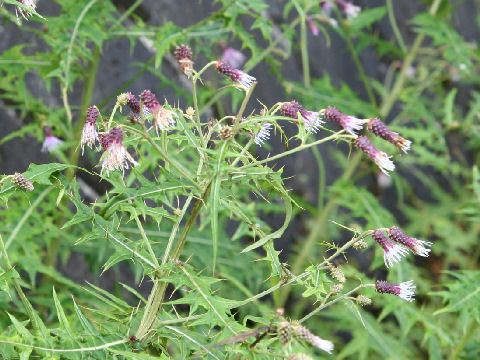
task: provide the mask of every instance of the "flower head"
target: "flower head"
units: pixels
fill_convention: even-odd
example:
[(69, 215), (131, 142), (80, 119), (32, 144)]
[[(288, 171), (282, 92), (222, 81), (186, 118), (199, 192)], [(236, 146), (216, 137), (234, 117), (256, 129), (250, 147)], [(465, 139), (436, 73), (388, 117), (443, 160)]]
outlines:
[(241, 52), (233, 48), (225, 46), (226, 45), (222, 44), (223, 53), (222, 54), (221, 61), (233, 67), (234, 68), (240, 68), (244, 64), (246, 60), (246, 56)]
[(301, 115), (306, 131), (316, 133), (321, 125), (324, 123), (320, 116), (318, 112), (309, 111), (303, 108), (304, 107), (294, 100), (283, 103), (280, 110), (284, 116), (296, 119), (298, 118), (298, 112)]
[(189, 79), (191, 76), (193, 71), (193, 67), (192, 54), (191, 49), (187, 46), (183, 44), (182, 45), (175, 48), (174, 54), (176, 57), (182, 71)]
[(13, 176), (11, 180), (14, 185), (24, 190), (29, 191), (33, 191), (34, 189), (34, 187), (32, 183), (20, 173), (16, 172)]
[(104, 154), (101, 173), (105, 170), (108, 176), (110, 171), (113, 171), (119, 169), (123, 171), (129, 168), (129, 163), (133, 166), (137, 166), (137, 163), (127, 151), (123, 144), (123, 132), (120, 127), (115, 127), (110, 130), (110, 132), (102, 135), (100, 141), (103, 149), (105, 153)]
[(376, 281), (375, 288), (378, 293), (384, 293), (396, 295), (407, 301), (412, 302), (414, 301), (415, 293), (416, 286), (414, 285), (413, 280), (412, 280), (398, 284), (391, 284), (385, 281)]
[[(19, 18), (18, 14), (20, 13), (21, 16), (26, 20), (28, 20), (28, 16), (29, 17), (33, 16), (32, 12), (27, 9), (23, 8), (24, 7), (17, 6), (16, 9), (16, 13), (17, 19)], [(20, 3), (24, 5), (32, 10), (36, 10), (36, 4), (38, 0), (16, 0)]]
[(173, 111), (167, 109), (158, 102), (155, 95), (149, 90), (144, 90), (141, 95), (141, 99), (145, 107), (152, 113), (154, 121), (154, 126), (158, 135), (158, 130), (165, 130), (175, 125), (175, 120), (173, 117)]
[(293, 335), (297, 338), (305, 341), (309, 343), (315, 347), (331, 354), (334, 348), (334, 345), (331, 341), (325, 340), (315, 335), (307, 328), (297, 323), (292, 323), (292, 327)]
[(51, 152), (57, 149), (63, 142), (62, 140), (54, 136), (53, 135), (52, 130), (50, 126), (44, 126), (43, 129), (45, 137), (45, 139), (42, 146), (42, 152)]
[(428, 257), (431, 250), (429, 247), (433, 245), (433, 243), (416, 239), (409, 236), (405, 234), (402, 230), (397, 227), (392, 227), (388, 229), (388, 235), (390, 239), (406, 246), (415, 254), (424, 257)]
[(408, 250), (402, 246), (394, 243), (388, 239), (382, 230), (377, 229), (372, 232), (372, 238), (383, 248), (384, 252), (384, 261), (387, 268), (388, 268), (401, 261), (402, 257), (408, 255)]
[(410, 150), (411, 142), (390, 129), (378, 118), (373, 118), (369, 120), (367, 127), (369, 131), (396, 146), (397, 148), (405, 153)]
[(356, 118), (357, 117), (347, 115), (341, 112), (334, 107), (330, 106), (325, 109), (324, 115), (326, 119), (331, 120), (337, 123), (344, 128), (346, 132), (350, 133), (352, 135), (357, 136), (355, 131), (359, 131), (363, 129), (363, 125), (365, 122), (365, 120)]
[[(141, 107), (140, 102), (131, 92), (125, 94), (126, 102), (125, 100), (126, 105), (130, 108), (131, 112), (130, 118), (131, 116), (136, 122), (140, 122), (142, 118), (141, 113)], [(146, 105), (144, 106), (143, 107), (143, 117), (149, 116), (150, 112)]]
[(341, 1), (341, 3), (342, 9), (347, 18), (351, 19), (356, 17), (361, 11), (361, 7), (353, 5), (352, 3), (344, 1)]
[(269, 140), (270, 136), (270, 130), (272, 126), (272, 124), (267, 122), (265, 123), (263, 123), (261, 128), (259, 132), (256, 135), (254, 141), (258, 146), (262, 146), (263, 144), (264, 143)]
[(311, 17), (307, 16), (306, 19), (307, 26), (308, 26), (311, 32), (314, 36), (318, 36), (320, 30), (316, 24)]
[(384, 174), (389, 175), (388, 171), (394, 171), (395, 167), (394, 163), (390, 160), (390, 156), (383, 152), (375, 148), (368, 138), (365, 136), (361, 136), (354, 140), (354, 144), (363, 152), (375, 162), (379, 168)]
[(330, 263), (328, 265), (331, 276), (338, 281), (338, 282), (343, 283), (346, 281), (345, 275), (341, 268), (337, 267), (336, 267)]
[(218, 60), (216, 66), (217, 70), (221, 73), (229, 77), (233, 82), (238, 84), (247, 90), (252, 87), (256, 79), (242, 71), (233, 67), (227, 63), (221, 60)]
[(99, 110), (96, 106), (92, 106), (87, 109), (86, 117), (86, 121), (82, 131), (81, 143), (82, 153), (83, 156), (84, 148), (85, 143), (89, 148), (92, 148), (98, 140), (98, 134), (97, 129), (95, 123), (100, 114)]

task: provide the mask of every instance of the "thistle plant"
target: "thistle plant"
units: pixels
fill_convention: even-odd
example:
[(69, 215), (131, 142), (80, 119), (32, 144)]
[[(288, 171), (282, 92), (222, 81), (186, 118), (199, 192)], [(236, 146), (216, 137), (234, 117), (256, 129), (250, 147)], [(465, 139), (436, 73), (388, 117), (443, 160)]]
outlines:
[[(465, 115), (467, 131), (454, 122), (464, 108), (454, 103), (458, 88), (445, 90), (445, 70), (454, 67), (461, 79), (461, 64), (475, 68), (479, 60), (444, 17), (455, 10), (437, 0), (413, 21), (418, 37), (408, 47), (397, 26), (393, 1), (372, 9), (353, 1), (293, 1), (281, 5), (281, 21), (269, 12), (267, 1), (218, 1), (218, 10), (191, 26), (181, 28), (170, 21), (161, 26), (148, 25), (136, 12), (141, 0), (122, 12), (112, 2), (91, 0), (85, 3), (62, 1), (60, 15), (49, 18), (39, 34), (50, 48), (31, 57), (14, 48), (0, 55), (0, 96), (26, 119), (23, 128), (0, 142), (30, 134), (51, 162), (13, 171), (0, 176), (0, 300), (5, 310), (1, 316), (0, 350), (3, 358), (128, 359), (206, 358), (221, 359), (410, 358), (475, 356), (478, 318), (477, 220), (478, 168), (464, 169), (478, 144), (476, 117), (480, 96)], [(99, 67), (110, 42), (119, 38), (150, 47), (151, 57), (135, 74), (112, 93), (98, 95)], [(316, 41), (343, 41), (365, 96), (361, 98), (346, 85), (334, 87), (328, 75), (319, 75), (313, 51)], [(37, 13), (38, 1), (9, 1), (0, 7), (7, 20), (46, 21)], [(360, 54), (367, 44), (387, 66), (382, 82), (364, 70)], [(49, 104), (27, 91), (27, 69), (34, 69), (56, 99)], [(387, 14), (398, 49), (371, 30)], [(298, 58), (302, 81), (288, 80), (281, 63)], [(75, 255), (88, 270), (91, 281), (76, 278)], [(268, 64), (281, 91), (274, 91), (261, 66)], [(466, 145), (450, 146), (449, 132), (461, 133)], [(146, 84), (139, 76), (146, 72), (157, 81)], [(254, 24), (250, 30), (241, 24), (246, 19)], [(467, 81), (474, 88), (480, 81), (473, 77)], [(407, 76), (413, 66), (419, 78)], [(463, 206), (452, 206), (456, 195)], [(463, 260), (469, 267), (456, 271)], [(82, 85), (81, 99), (74, 89)], [(449, 183), (451, 194), (440, 186)], [(432, 45), (422, 41), (432, 35)]]

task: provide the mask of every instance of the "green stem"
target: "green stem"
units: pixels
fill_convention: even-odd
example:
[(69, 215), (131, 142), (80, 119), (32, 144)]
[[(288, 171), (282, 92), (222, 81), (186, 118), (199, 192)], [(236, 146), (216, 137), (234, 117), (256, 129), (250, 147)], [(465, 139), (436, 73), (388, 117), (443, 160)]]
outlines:
[(468, 340), (477, 328), (478, 325), (475, 320), (470, 320), (470, 323), (465, 333), (460, 340), (460, 341), (455, 349), (449, 358), (449, 360), (456, 360), (458, 359), (467, 343)]
[(242, 121), (242, 117), (247, 105), (250, 98), (257, 84), (256, 80), (252, 86), (248, 89), (242, 102), (239, 110), (234, 121), (233, 132), (234, 135), (237, 134), (239, 128), (240, 128)]
[(197, 79), (195, 75), (193, 78), (192, 76), (192, 93), (194, 105), (195, 113), (195, 117), (196, 121), (195, 121), (198, 134), (200, 138), (203, 147), (204, 145), (205, 147), (205, 140), (202, 133), (200, 115), (198, 104), (197, 93), (197, 89), (196, 85)]
[(157, 258), (152, 248), (149, 240), (145, 232), (141, 222), (135, 209), (135, 208), (132, 207), (133, 212), (136, 223), (139, 230), (144, 241), (146, 247), (157, 269), (160, 265), (158, 262)]
[(405, 44), (397, 23), (395, 17), (392, 0), (386, 0), (386, 5), (388, 13), (389, 20), (396, 39), (398, 43), (399, 46), (404, 54), (407, 53), (407, 48)]

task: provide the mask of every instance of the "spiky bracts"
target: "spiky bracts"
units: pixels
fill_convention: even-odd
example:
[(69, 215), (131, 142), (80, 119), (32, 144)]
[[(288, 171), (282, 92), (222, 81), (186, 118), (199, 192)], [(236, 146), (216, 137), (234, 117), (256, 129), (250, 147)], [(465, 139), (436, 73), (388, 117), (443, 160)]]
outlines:
[(417, 239), (409, 236), (405, 234), (402, 230), (397, 227), (390, 227), (388, 230), (388, 235), (390, 239), (406, 246), (415, 254), (424, 257), (428, 257), (430, 253), (431, 249), (430, 248), (433, 244), (433, 243)]
[(95, 106), (91, 106), (87, 109), (86, 116), (86, 121), (82, 130), (81, 144), (82, 152), (82, 156), (84, 151), (84, 145), (86, 145), (90, 148), (92, 148), (98, 140), (98, 134), (96, 126), (96, 121), (100, 115), (99, 109)]
[(363, 129), (363, 125), (366, 121), (363, 119), (359, 119), (353, 116), (347, 115), (341, 112), (333, 106), (329, 106), (325, 109), (324, 116), (327, 120), (334, 121), (344, 128), (346, 132), (347, 132), (354, 136), (358, 136), (357, 135), (356, 131), (359, 131)]
[(140, 96), (144, 106), (150, 111), (153, 117), (154, 121), (154, 125), (157, 135), (159, 130), (165, 130), (175, 125), (175, 120), (173, 117), (173, 112), (167, 109), (158, 102), (154, 93), (149, 90), (144, 90)]
[(316, 133), (320, 127), (324, 122), (318, 112), (309, 111), (305, 109), (297, 101), (293, 100), (292, 101), (283, 103), (280, 109), (283, 115), (294, 119), (298, 119), (298, 113), (301, 117), (306, 131)]
[(389, 171), (394, 171), (395, 167), (394, 163), (390, 160), (390, 156), (383, 152), (375, 148), (375, 147), (366, 136), (361, 136), (355, 139), (354, 144), (363, 152), (376, 163), (379, 168), (384, 174), (389, 175)]
[(225, 62), (221, 60), (217, 60), (216, 68), (219, 72), (228, 77), (235, 83), (241, 86), (247, 90), (251, 88), (256, 80), (257, 79), (247, 74), (241, 70), (235, 68)]
[(127, 151), (123, 144), (123, 132), (120, 127), (115, 127), (110, 130), (110, 132), (102, 135), (100, 141), (105, 154), (102, 163), (102, 168), (101, 173), (106, 170), (107, 176), (111, 171), (118, 170), (124, 170), (129, 168), (129, 165), (136, 167), (137, 163)]
[(189, 78), (190, 78), (193, 72), (193, 68), (192, 53), (191, 49), (187, 46), (183, 44), (175, 48), (174, 54), (176, 57), (180, 67), (183, 73)]
[(20, 173), (17, 172), (12, 176), (11, 180), (13, 184), (19, 188), (20, 188), (27, 191), (33, 191), (34, 187), (32, 183)]
[(412, 302), (414, 301), (415, 293), (416, 286), (414, 285), (413, 280), (412, 280), (398, 284), (392, 284), (385, 281), (376, 281), (375, 286), (376, 292), (381, 293), (392, 294), (398, 296), (407, 301)]
[(369, 131), (394, 145), (400, 150), (406, 153), (410, 150), (411, 141), (404, 138), (397, 133), (388, 128), (379, 118), (373, 118), (369, 120), (367, 127)]
[(378, 229), (372, 232), (372, 237), (383, 249), (384, 262), (387, 268), (392, 267), (396, 263), (400, 262), (402, 258), (408, 254), (408, 250), (402, 246), (394, 243), (388, 239), (382, 230)]

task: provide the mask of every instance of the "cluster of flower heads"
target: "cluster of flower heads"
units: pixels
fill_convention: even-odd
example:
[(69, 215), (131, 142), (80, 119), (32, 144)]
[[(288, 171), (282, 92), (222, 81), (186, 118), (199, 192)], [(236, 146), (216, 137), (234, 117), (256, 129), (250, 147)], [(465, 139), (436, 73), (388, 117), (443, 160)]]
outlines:
[[(96, 106), (90, 106), (87, 111), (85, 124), (82, 131), (81, 144), (83, 154), (85, 145), (92, 149), (99, 143), (104, 153), (101, 165), (101, 174), (105, 171), (108, 175), (111, 171), (118, 170), (125, 170), (138, 164), (128, 152), (123, 144), (123, 138), (124, 136), (122, 128), (117, 126), (99, 134), (96, 123), (101, 114)], [(140, 100), (135, 97), (132, 93), (124, 93), (118, 96), (117, 101), (118, 105), (122, 106), (126, 105), (130, 110), (129, 119), (133, 124), (141, 123), (150, 117), (153, 121), (153, 126), (158, 134), (159, 130), (166, 130), (172, 127), (176, 124), (173, 111), (166, 108), (158, 102), (154, 93), (149, 90), (144, 90), (140, 96)]]

